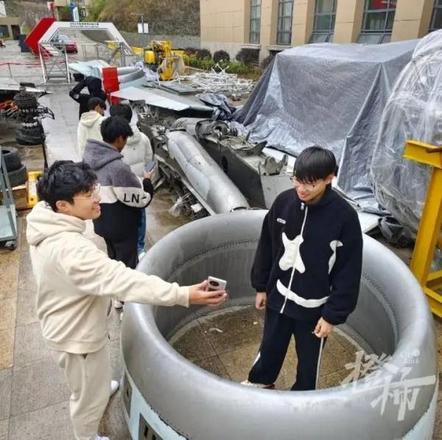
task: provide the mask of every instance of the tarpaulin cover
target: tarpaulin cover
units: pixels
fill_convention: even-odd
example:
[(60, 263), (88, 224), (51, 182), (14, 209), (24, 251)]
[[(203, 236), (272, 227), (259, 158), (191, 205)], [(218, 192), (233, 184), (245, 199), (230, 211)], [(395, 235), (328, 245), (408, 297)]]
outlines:
[(398, 75), (410, 59), (418, 40), (414, 40), (380, 45), (338, 44), (313, 44), (296, 47), (277, 54), (245, 105), (235, 115), (235, 120), (247, 126), (250, 132), (250, 140), (254, 142), (268, 141), (268, 145), (297, 156), (304, 148), (315, 144), (331, 148), (340, 163), (338, 185), (349, 197), (358, 202), (363, 209), (377, 212), (378, 205), (374, 199), (370, 171), (370, 166), (382, 113)]
[(439, 30), (428, 35), (419, 42), (413, 54), (412, 59), (402, 72), (387, 103), (382, 119), (379, 135), (374, 149), (371, 172), (375, 187), (376, 198), (400, 223), (416, 232), (425, 199), (431, 167), (403, 158), (404, 144), (407, 139), (417, 140), (442, 147), (442, 31)]

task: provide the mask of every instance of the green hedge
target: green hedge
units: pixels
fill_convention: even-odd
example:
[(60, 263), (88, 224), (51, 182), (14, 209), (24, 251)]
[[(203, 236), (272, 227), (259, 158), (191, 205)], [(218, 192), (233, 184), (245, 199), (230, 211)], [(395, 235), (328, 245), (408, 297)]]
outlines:
[(200, 59), (193, 55), (184, 55), (184, 61), (186, 65), (204, 70), (210, 70), (217, 65), (226, 70), (227, 73), (238, 74), (243, 75), (257, 72), (257, 67), (249, 66), (241, 62), (233, 61), (222, 61), (216, 64), (211, 58), (205, 57), (207, 58)]

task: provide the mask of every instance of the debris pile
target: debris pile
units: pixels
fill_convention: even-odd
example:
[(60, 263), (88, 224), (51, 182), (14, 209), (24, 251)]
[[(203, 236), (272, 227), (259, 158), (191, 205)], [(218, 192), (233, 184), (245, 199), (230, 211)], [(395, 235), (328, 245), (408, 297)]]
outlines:
[(254, 81), (252, 80), (240, 78), (235, 74), (227, 73), (225, 69), (220, 68), (218, 64), (208, 72), (198, 72), (191, 75), (180, 75), (177, 80), (179, 82), (184, 82), (193, 88), (195, 91), (203, 93), (209, 92), (214, 93), (221, 93), (234, 100), (238, 100), (249, 95), (254, 87)]

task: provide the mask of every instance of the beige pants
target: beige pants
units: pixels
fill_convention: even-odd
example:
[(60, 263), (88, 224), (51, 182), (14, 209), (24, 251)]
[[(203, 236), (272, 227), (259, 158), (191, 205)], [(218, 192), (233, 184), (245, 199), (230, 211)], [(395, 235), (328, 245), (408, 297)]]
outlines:
[(57, 363), (63, 370), (68, 385), (71, 392), (70, 403), (70, 415), (76, 440), (87, 440), (94, 439), (98, 431), (98, 427), (110, 397), (111, 368), (110, 359), (109, 344), (106, 344), (102, 349), (96, 352), (84, 354), (74, 354), (65, 352), (51, 351), (52, 354)]

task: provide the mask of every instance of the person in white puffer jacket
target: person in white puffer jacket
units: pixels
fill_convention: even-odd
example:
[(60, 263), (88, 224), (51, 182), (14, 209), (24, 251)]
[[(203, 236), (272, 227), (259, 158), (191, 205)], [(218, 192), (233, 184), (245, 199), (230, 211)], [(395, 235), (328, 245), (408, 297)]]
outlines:
[(87, 141), (89, 139), (101, 141), (102, 139), (101, 130), (100, 132), (102, 122), (105, 118), (104, 113), (106, 109), (106, 103), (101, 98), (93, 97), (89, 99), (88, 104), (89, 111), (81, 115), (77, 131), (77, 143), (79, 158), (82, 159)]
[[(127, 138), (127, 143), (121, 153), (123, 156), (123, 161), (130, 166), (133, 173), (141, 179), (144, 177), (144, 165), (153, 159), (153, 152), (150, 141), (146, 135), (139, 130), (136, 124), (131, 124), (133, 135)], [(138, 240), (137, 247), (139, 258), (143, 257), (145, 250), (146, 218), (146, 213), (144, 209), (141, 212), (138, 231)], [(110, 115), (123, 117), (125, 119), (130, 123), (133, 115), (131, 107), (126, 104), (115, 104), (110, 107)]]

